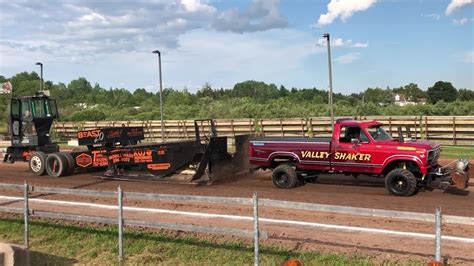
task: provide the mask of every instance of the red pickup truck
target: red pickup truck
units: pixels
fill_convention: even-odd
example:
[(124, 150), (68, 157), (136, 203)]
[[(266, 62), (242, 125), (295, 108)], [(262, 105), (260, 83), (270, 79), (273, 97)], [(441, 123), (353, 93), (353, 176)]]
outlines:
[(261, 169), (273, 169), (272, 179), (275, 186), (279, 188), (293, 188), (303, 183), (307, 180), (317, 178), (318, 174), (331, 173), (353, 175), (365, 174), (385, 178), (385, 186), (391, 194), (402, 196), (410, 196), (416, 193), (421, 188), (431, 189), (438, 188), (446, 189), (452, 186), (463, 189), (467, 188), (469, 175), (467, 160), (461, 159), (455, 162), (455, 167), (441, 167), (438, 163), (440, 152), (440, 145), (428, 141), (416, 140), (404, 140), (402, 136), (396, 139), (392, 138), (383, 128), (382, 123), (375, 121), (361, 121), (350, 119), (338, 119), (335, 124), (332, 138), (271, 138), (267, 137), (255, 139), (250, 145), (250, 163)]

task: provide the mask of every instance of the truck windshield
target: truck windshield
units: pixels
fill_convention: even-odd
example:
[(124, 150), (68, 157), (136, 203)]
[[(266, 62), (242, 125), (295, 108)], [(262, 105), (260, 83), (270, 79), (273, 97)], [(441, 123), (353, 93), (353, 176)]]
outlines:
[(31, 102), (31, 109), (33, 113), (33, 117), (36, 118), (48, 118), (50, 117), (55, 118), (57, 115), (55, 102), (53, 100), (42, 98), (32, 99)]
[(373, 137), (374, 140), (378, 141), (382, 140), (386, 140), (391, 139), (391, 136), (380, 126), (372, 126), (374, 127), (369, 127), (367, 130), (369, 134)]

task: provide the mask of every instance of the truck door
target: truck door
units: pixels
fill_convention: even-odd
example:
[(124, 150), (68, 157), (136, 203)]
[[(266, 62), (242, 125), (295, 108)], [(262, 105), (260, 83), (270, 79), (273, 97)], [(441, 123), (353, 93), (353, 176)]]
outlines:
[(20, 100), (16, 99), (12, 99), (11, 101), (10, 108), (11, 108), (10, 113), (10, 119), (9, 123), (12, 141), (14, 145), (22, 143), (21, 142), (22, 136), (22, 127), (21, 104)]
[(358, 126), (341, 126), (339, 138), (335, 138), (334, 150), (332, 154), (332, 169), (335, 171), (362, 173), (372, 172), (374, 167), (372, 163), (372, 154), (373, 154), (369, 139), (363, 129)]

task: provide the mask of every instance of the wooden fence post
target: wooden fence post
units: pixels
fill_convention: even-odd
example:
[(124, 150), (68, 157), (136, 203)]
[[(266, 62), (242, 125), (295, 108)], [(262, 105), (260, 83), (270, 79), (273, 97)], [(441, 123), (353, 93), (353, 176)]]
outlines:
[(284, 132), (283, 123), (283, 118), (280, 118), (280, 122), (281, 134), (283, 138), (285, 136)]
[(457, 117), (453, 116), (453, 145), (457, 145), (456, 132), (456, 118)]
[(234, 119), (231, 119), (231, 133), (233, 138), (235, 138), (235, 134), (234, 123)]
[(418, 127), (417, 122), (417, 117), (414, 117), (414, 122), (415, 136), (414, 138), (416, 141), (417, 137), (417, 125)]
[(419, 117), (419, 125), (420, 139), (424, 138), (423, 137), (423, 128), (422, 124), (423, 122), (421, 114)]
[(429, 139), (428, 124), (428, 116), (425, 116), (425, 139), (427, 140)]
[(189, 137), (187, 129), (187, 120), (184, 120), (184, 129), (185, 139), (189, 139)]
[(302, 132), (302, 137), (305, 137), (305, 129), (306, 119), (302, 118), (301, 120)]
[(389, 117), (389, 132), (391, 136), (392, 134), (392, 119), (390, 115)]

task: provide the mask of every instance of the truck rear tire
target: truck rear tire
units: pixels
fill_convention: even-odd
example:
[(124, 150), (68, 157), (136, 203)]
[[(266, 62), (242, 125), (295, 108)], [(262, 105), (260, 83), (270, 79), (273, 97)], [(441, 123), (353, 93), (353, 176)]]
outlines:
[(405, 169), (400, 168), (396, 168), (388, 173), (385, 179), (385, 186), (390, 193), (397, 196), (411, 196), (416, 193), (417, 185), (417, 181), (414, 175), (409, 171)]
[(29, 159), (28, 163), (29, 169), (32, 173), (38, 176), (44, 175), (45, 173), (45, 169), (46, 159), (47, 157), (45, 153), (39, 151), (37, 152), (33, 152)]
[(74, 173), (75, 169), (75, 162), (73, 156), (69, 153), (65, 152), (61, 152), (61, 154), (65, 157), (67, 161), (67, 166), (68, 164), (66, 175), (72, 175)]
[(272, 176), (272, 180), (274, 185), (279, 188), (287, 189), (296, 187), (298, 183), (298, 177), (295, 169), (291, 166), (286, 164), (282, 164), (277, 167), (273, 170)]
[(53, 153), (48, 155), (45, 166), (47, 172), (49, 176), (55, 177), (59, 177), (63, 176), (67, 173), (68, 169), (68, 162), (66, 158), (63, 154), (59, 153)]

